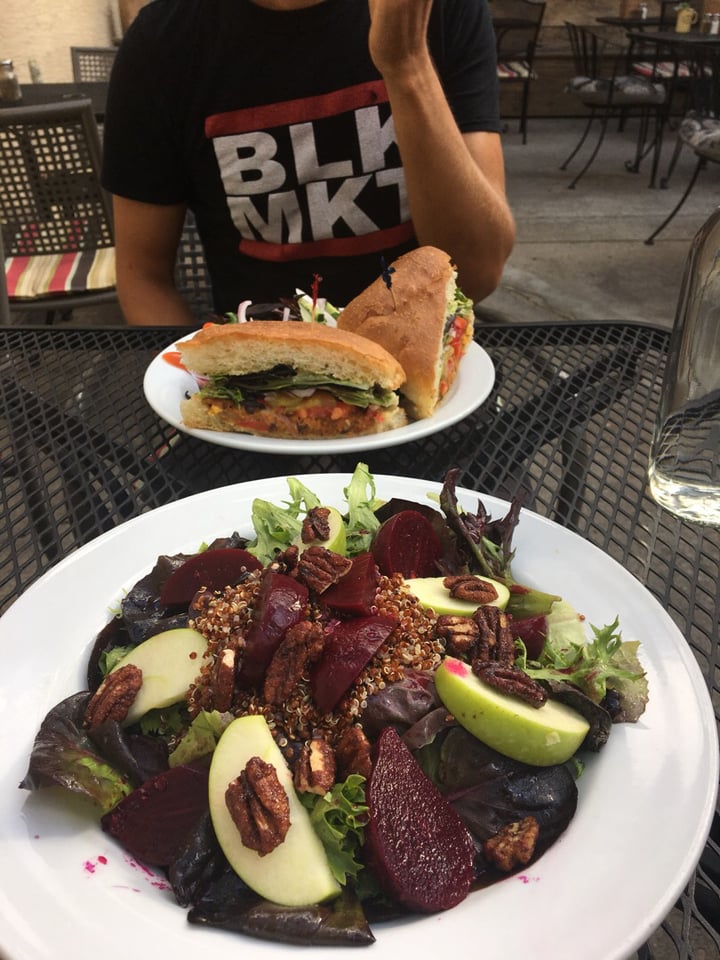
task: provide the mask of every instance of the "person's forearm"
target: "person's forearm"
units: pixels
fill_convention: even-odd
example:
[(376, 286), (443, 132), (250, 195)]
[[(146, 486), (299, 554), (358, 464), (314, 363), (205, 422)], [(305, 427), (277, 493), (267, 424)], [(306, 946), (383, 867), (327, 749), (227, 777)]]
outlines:
[(187, 305), (175, 287), (174, 276), (178, 245), (186, 213), (185, 205), (153, 205), (115, 196), (113, 202), (116, 250), (117, 286), (119, 301), (127, 323), (133, 325), (164, 325), (168, 326), (197, 325)]
[(498, 154), (497, 170), (485, 171), (478, 166), (455, 122), (434, 68), (429, 58), (412, 73), (399, 76), (386, 75), (385, 80), (391, 103), (397, 140), (405, 173), (410, 213), (419, 243), (431, 244), (447, 251), (457, 266), (461, 289), (476, 301), (482, 299), (495, 289), (514, 241), (514, 222), (505, 199), (502, 154)]
[(121, 308), (127, 323), (131, 325), (170, 326), (191, 326), (198, 325), (188, 306), (175, 288), (170, 285), (136, 277), (124, 278), (118, 275), (118, 294)]

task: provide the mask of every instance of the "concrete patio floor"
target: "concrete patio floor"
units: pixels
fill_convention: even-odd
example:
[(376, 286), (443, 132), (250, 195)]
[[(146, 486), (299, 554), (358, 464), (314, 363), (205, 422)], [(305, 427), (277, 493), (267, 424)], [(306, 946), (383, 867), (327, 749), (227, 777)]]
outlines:
[[(574, 190), (567, 187), (587, 155), (588, 143), (566, 172), (558, 169), (579, 139), (584, 120), (567, 118), (531, 120), (525, 146), (513, 125), (503, 137), (507, 177), (507, 192), (517, 222), (517, 240), (498, 290), (483, 302), (483, 308), (500, 319), (512, 321), (577, 320), (632, 320), (669, 327), (673, 323), (684, 266), (693, 236), (720, 202), (720, 180), (714, 164), (702, 172), (682, 210), (651, 246), (643, 242), (663, 220), (683, 193), (695, 164), (694, 155), (685, 147), (668, 188), (649, 188), (649, 161), (636, 175), (625, 170), (625, 161), (632, 157), (635, 127), (610, 130), (593, 164)], [(674, 133), (667, 132), (659, 171), (664, 174), (674, 146)]]

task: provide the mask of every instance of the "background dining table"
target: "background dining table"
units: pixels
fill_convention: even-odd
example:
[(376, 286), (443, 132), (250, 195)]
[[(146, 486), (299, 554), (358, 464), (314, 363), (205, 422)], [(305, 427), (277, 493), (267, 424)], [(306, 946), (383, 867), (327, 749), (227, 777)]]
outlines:
[(32, 83), (20, 85), (21, 100), (13, 103), (5, 102), (0, 104), (0, 108), (18, 106), (31, 107), (60, 102), (70, 99), (89, 99), (92, 103), (96, 121), (101, 124), (104, 120), (108, 88), (108, 81), (67, 81), (63, 82)]
[[(640, 324), (608, 323), (478, 324), (475, 337), (493, 360), (496, 376), (489, 398), (462, 420), (420, 440), (353, 453), (285, 455), (222, 447), (181, 432), (156, 414), (145, 399), (142, 380), (149, 363), (188, 330), (157, 328), (0, 327), (0, 614), (59, 561), (90, 540), (128, 520), (183, 497), (242, 481), (308, 473), (351, 472), (361, 459), (372, 472), (440, 481), (450, 467), (459, 467), (458, 485), (508, 500), (524, 491), (526, 507), (577, 533), (626, 568), (669, 613), (694, 654), (713, 703), (716, 717), (720, 717), (720, 530), (683, 522), (658, 507), (647, 494), (647, 456), (669, 340), (669, 332)], [(720, 957), (720, 819), (717, 815), (700, 863), (667, 919), (635, 955), (641, 960)]]

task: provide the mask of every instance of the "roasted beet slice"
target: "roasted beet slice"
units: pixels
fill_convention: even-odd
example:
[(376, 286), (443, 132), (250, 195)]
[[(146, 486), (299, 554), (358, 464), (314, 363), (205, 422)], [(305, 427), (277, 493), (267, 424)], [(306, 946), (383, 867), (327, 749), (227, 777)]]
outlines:
[(406, 578), (437, 576), (443, 554), (442, 547), (430, 521), (419, 512), (414, 510), (405, 510), (396, 514), (382, 524), (375, 535), (372, 546), (372, 553), (381, 573), (388, 576), (395, 572), (399, 572)]
[(537, 660), (542, 653), (547, 637), (547, 619), (545, 615), (538, 615), (518, 619), (512, 618), (510, 625), (514, 637), (522, 640), (526, 648), (528, 659)]
[(238, 681), (244, 685), (255, 685), (261, 681), (269, 664), (287, 629), (304, 618), (308, 599), (308, 589), (302, 584), (285, 574), (269, 571), (264, 577), (257, 599), (252, 622), (248, 631)]
[(312, 671), (310, 681), (313, 698), (319, 710), (324, 713), (332, 711), (374, 654), (397, 626), (397, 621), (393, 618), (375, 615), (337, 623), (326, 641), (321, 658)]
[(371, 553), (364, 553), (353, 558), (351, 569), (339, 581), (328, 588), (322, 595), (322, 602), (341, 614), (350, 614), (354, 616), (367, 616), (373, 613), (379, 576), (378, 568)]
[(262, 563), (253, 555), (244, 549), (228, 548), (220, 548), (202, 552), (190, 558), (171, 574), (163, 586), (161, 593), (161, 602), (164, 607), (187, 606), (199, 589), (219, 590), (228, 585), (233, 585), (241, 580), (250, 571), (262, 568)]
[(471, 835), (458, 815), (425, 774), (395, 730), (389, 727), (381, 734), (374, 748), (372, 773), (367, 787), (368, 819), (365, 847), (369, 864), (378, 881), (388, 895), (413, 911), (428, 913), (451, 908), (467, 897), (473, 879), (474, 845)]
[(126, 797), (111, 811), (101, 818), (102, 828), (118, 840), (123, 847), (135, 857), (149, 865), (165, 867), (172, 863), (187, 840), (188, 836), (208, 809), (208, 769), (205, 765), (195, 764), (175, 767), (153, 777)]

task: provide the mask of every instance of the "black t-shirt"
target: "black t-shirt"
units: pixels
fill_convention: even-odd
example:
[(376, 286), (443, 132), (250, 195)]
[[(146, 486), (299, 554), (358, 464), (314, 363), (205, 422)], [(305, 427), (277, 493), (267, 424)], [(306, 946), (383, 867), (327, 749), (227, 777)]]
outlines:
[[(368, 53), (369, 14), (366, 0), (331, 0), (296, 11), (273, 11), (246, 0), (155, 0), (140, 11), (120, 46), (111, 78), (104, 134), (104, 185), (115, 195), (153, 204), (186, 203), (194, 212), (205, 249), (218, 313), (235, 310), (241, 300), (265, 302), (292, 295), (297, 287), (309, 291), (316, 275), (320, 275), (319, 294), (341, 306), (379, 275), (382, 265), (416, 244), (407, 207), (402, 169), (385, 87)], [(494, 37), (486, 0), (435, 0), (429, 34), (432, 55), (456, 120), (462, 131), (499, 131)]]

